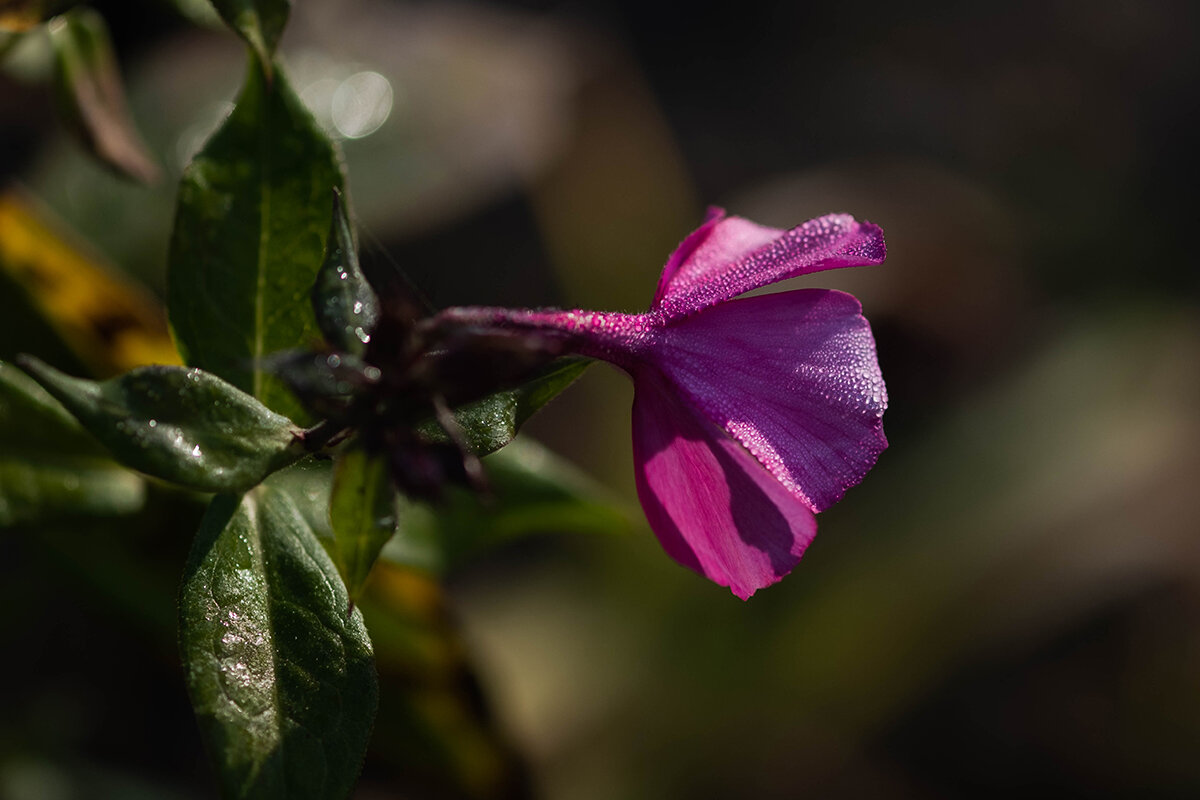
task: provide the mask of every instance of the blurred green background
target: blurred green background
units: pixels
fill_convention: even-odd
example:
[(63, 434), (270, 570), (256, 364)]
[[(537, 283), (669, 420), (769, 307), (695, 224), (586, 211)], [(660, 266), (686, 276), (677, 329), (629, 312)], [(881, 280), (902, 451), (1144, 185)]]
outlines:
[[(296, 88), (344, 148), (365, 258), (398, 262), (437, 305), (476, 303), (638, 310), (648, 304), (664, 258), (711, 204), (780, 227), (839, 210), (883, 225), (890, 252), (885, 266), (815, 275), (804, 283), (855, 292), (874, 327), (892, 405), (884, 420), (891, 444), (865, 482), (819, 519), (820, 534), (793, 575), (745, 603), (669, 561), (643, 523), (633, 490), (626, 378), (599, 366), (531, 423), (527, 433), (577, 464), (634, 523), (521, 538), (473, 557), (449, 574), (447, 595), (409, 575), (384, 583), (372, 635), (421, 646), (381, 650), (384, 700), (358, 798), (521, 797), (579, 800), (741, 797), (1006, 797), (1039, 787), (1063, 797), (1193, 797), (1200, 794), (1200, 352), (1192, 159), (1200, 100), (1200, 6), (1189, 2), (738, 4), (708, 11), (618, 0), (471, 4), (298, 1), (281, 47)], [(156, 489), (135, 524), (118, 521), (1, 532), (0, 798), (205, 797), (214, 793), (178, 672), (172, 634), (174, 590), (201, 507)], [(136, 121), (166, 177), (150, 190), (118, 181), (85, 157), (56, 124), (37, 43), (20, 48), (0, 76), (0, 178), (20, 186), (103, 257), (159, 294), (179, 170), (229, 107), (244, 60), (232, 35), (192, 24), (166, 2), (97, 2), (112, 29)], [(388, 703), (417, 685), (425, 698), (398, 711)], [(388, 596), (407, 610), (388, 616)]]

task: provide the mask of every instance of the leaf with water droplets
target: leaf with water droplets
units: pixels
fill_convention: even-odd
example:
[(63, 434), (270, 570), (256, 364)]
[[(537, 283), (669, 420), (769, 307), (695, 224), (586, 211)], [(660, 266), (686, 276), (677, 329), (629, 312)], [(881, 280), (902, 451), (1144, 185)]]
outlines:
[(123, 464), (146, 473), (196, 490), (213, 492), (244, 490), (304, 454), (300, 429), (286, 418), (274, 413), (252, 397), (205, 371), (180, 367), (154, 366), (141, 368), (101, 383), (70, 377), (33, 358), (24, 356), (19, 363)]
[(332, 226), (327, 239), (325, 260), (314, 283), (311, 298), (316, 320), (328, 343), (334, 348), (360, 356), (364, 354), (379, 315), (379, 301), (359, 266), (355, 244), (341, 193), (334, 193)]
[(356, 600), (380, 551), (396, 531), (397, 523), (396, 493), (393, 487), (386, 457), (369, 453), (357, 447), (341, 455), (335, 463), (329, 513), (333, 537), (334, 558), (345, 581), (352, 602)]
[[(466, 448), (477, 455), (486, 455), (502, 448), (514, 439), (519, 429), (531, 416), (575, 381), (593, 361), (589, 359), (571, 357), (554, 361), (536, 377), (515, 388), (494, 393), (477, 401), (457, 407), (453, 412), (462, 432)], [(422, 433), (435, 441), (445, 441), (448, 437), (433, 423), (422, 426)]]
[(182, 179), (169, 257), (168, 308), (175, 337), (186, 362), (217, 374), (281, 414), (303, 421), (306, 413), (284, 384), (270, 372), (264, 358), (277, 351), (312, 347), (321, 337), (308, 297), (323, 259), (331, 218), (330, 191), (343, 183), (340, 163), (330, 143), (279, 72), (269, 84), (253, 62), (234, 111), (188, 167)]
[(232, 798), (345, 798), (355, 782), (371, 731), (378, 694), (372, 647), (359, 611), (347, 614), (349, 599), (335, 567), (287, 491), (267, 482), (243, 496), (219, 495), (213, 501), (201, 525), (186, 568), (180, 596), (180, 643), (189, 693), (224, 796)]
[[(371, 636), (381, 683), (385, 685), (371, 742), (373, 760), (381, 756), (403, 775), (420, 775), (428, 797), (529, 797), (520, 787), (524, 785), (524, 766), (486, 708), (478, 702), (477, 680), (457, 630), (455, 615), (449, 611), (440, 579), (426, 571), (377, 562), (355, 608), (361, 610)], [(265, 485), (286, 492), (305, 521), (336, 561), (329, 517), (331, 461), (307, 459), (272, 476)], [(425, 517), (450, 509), (414, 505)], [(402, 527), (408, 517), (400, 516)], [(483, 508), (472, 500), (473, 508)]]

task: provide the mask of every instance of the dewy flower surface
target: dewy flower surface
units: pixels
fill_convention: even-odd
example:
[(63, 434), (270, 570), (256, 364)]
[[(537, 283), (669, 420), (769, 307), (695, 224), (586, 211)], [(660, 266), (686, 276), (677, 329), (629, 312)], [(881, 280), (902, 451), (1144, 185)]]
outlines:
[(704, 224), (687, 237), (667, 261), (650, 309), (642, 314), (466, 308), (447, 309), (441, 316), (449, 322), (512, 330), (533, 330), (564, 340), (573, 351), (621, 366), (634, 379), (633, 446), (638, 494), (652, 528), (671, 557), (744, 598), (784, 577), (799, 560), (817, 530), (814, 515), (834, 503), (870, 469), (886, 446), (881, 419), (888, 402), (871, 332), (856, 298), (835, 290), (805, 289), (738, 299), (738, 295), (787, 278), (833, 268), (880, 264), (886, 255), (883, 234), (877, 226), (842, 215), (823, 216), (788, 231), (764, 227), (713, 208)]

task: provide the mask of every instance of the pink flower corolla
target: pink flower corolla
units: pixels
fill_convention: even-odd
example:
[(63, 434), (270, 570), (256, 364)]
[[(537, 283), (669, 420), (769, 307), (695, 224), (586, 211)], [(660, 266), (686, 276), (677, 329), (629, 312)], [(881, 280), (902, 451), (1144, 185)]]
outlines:
[(816, 533), (815, 513), (826, 509), (863, 478), (887, 445), (881, 423), (887, 400), (871, 330), (855, 297), (836, 290), (806, 289), (735, 299), (736, 295), (791, 277), (834, 268), (879, 264), (885, 259), (885, 244), (881, 228), (845, 215), (826, 215), (787, 231), (765, 227), (712, 208), (704, 224), (685, 239), (667, 261), (649, 311), (640, 314), (483, 308), (451, 308), (442, 314), (461, 323), (540, 333), (564, 340), (572, 351), (611, 362), (627, 371), (634, 381), (633, 447), (638, 495), (653, 530), (669, 556), (745, 599), (791, 572)]

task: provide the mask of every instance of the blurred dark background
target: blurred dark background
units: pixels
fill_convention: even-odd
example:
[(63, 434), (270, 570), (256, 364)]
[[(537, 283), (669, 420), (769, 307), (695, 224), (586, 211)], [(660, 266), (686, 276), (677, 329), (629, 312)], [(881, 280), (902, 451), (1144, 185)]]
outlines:
[[(804, 282), (856, 293), (875, 329), (891, 402), (885, 421), (891, 445), (867, 480), (820, 519), (821, 533), (794, 574), (745, 604), (675, 565), (660, 551), (636, 509), (628, 440), (629, 382), (599, 366), (530, 425), (533, 435), (591, 475), (637, 522), (632, 534), (539, 536), (491, 553), (450, 575), (445, 619), (460, 624), (499, 738), (519, 754), (531, 785), (545, 798), (1001, 797), (1041, 787), (1063, 797), (1193, 797), (1200, 793), (1200, 335), (1194, 244), (1200, 7), (1189, 2), (730, 4), (709, 9), (631, 2), (428, 3), (298, 1), (282, 47), (294, 86), (343, 145), (366, 258), (398, 262), (436, 304), (485, 303), (636, 310), (647, 305), (664, 258), (711, 204), (783, 228), (837, 210), (882, 224), (890, 250), (884, 267), (815, 275)], [(111, 609), (91, 608), (84, 556), (73, 545), (36, 550), (7, 536), (8, 563), (38, 558), (45, 571), (5, 572), (6, 645), (4, 729), (0, 797), (205, 796), (211, 788), (168, 642), (144, 632), (170, 623), (172, 588), (196, 520), (171, 517), (140, 539), (162, 585)], [(196, 25), (168, 3), (97, 2), (115, 37), (136, 120), (167, 176), (151, 190), (122, 183), (92, 164), (59, 130), (34, 46), (0, 72), (0, 177), (21, 186), (110, 261), (160, 293), (176, 179), (235, 94), (244, 61), (233, 36)], [(403, 769), (377, 753), (369, 758), (360, 797), (500, 796), (486, 781), (450, 790), (433, 779), (410, 786)], [(108, 788), (93, 795), (56, 771), (64, 764)], [(136, 639), (138, 659), (108, 658), (114, 636)]]

